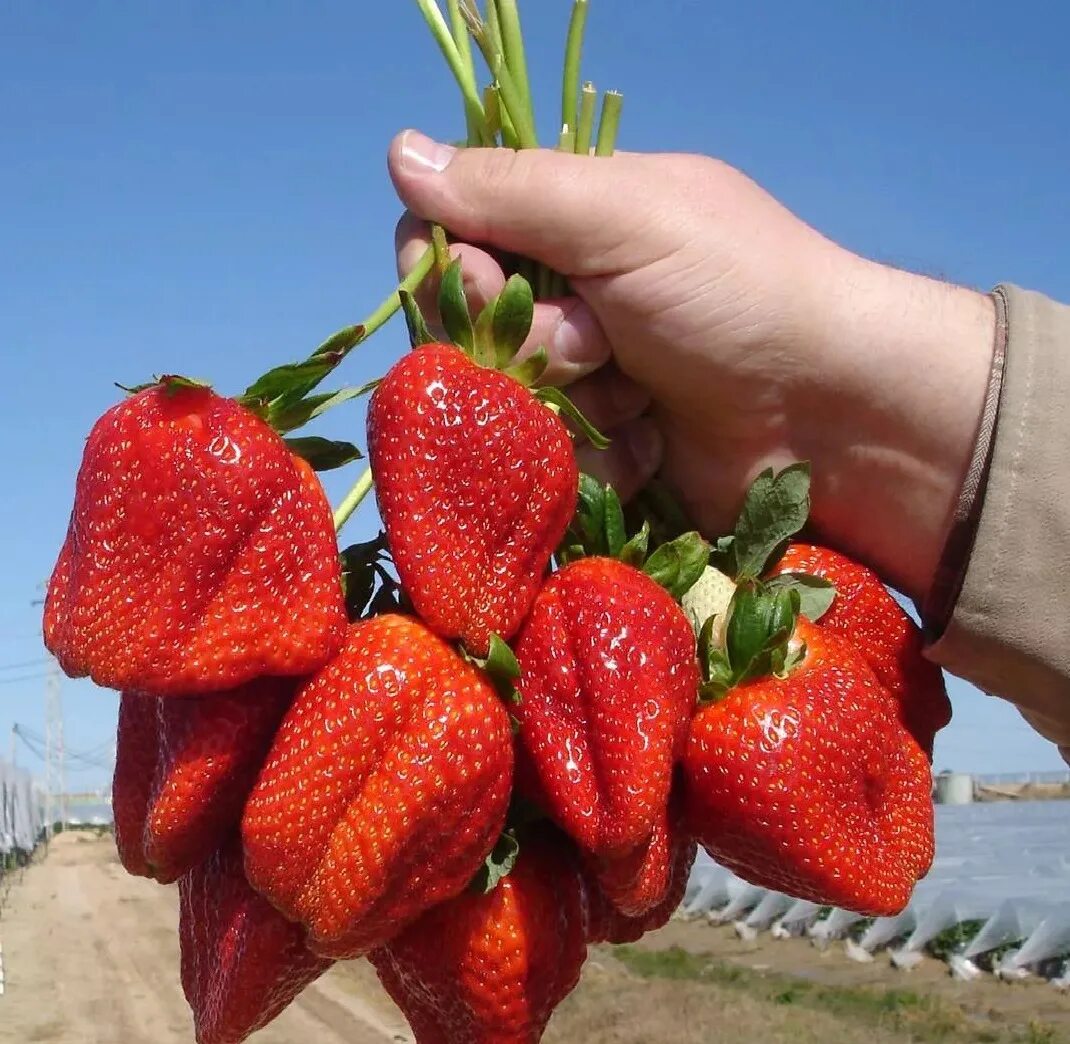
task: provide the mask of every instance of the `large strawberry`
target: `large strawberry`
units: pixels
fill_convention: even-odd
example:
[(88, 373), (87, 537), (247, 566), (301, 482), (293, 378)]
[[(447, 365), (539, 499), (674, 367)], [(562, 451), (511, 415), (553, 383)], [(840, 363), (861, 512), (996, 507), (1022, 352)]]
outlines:
[(293, 693), (294, 683), (290, 679), (262, 678), (229, 692), (178, 700), (128, 692), (121, 695), (112, 793), (117, 846), (123, 866), (131, 873), (170, 883), (206, 858), (238, 824), (245, 801)]
[(692, 721), (683, 766), (689, 828), (713, 858), (749, 881), (787, 894), (872, 915), (891, 915), (903, 909), (917, 880), (927, 872), (934, 854), (930, 764), (918, 745), (898, 719), (893, 699), (846, 640), (799, 617), (789, 642), (790, 616), (782, 612), (786, 591), (769, 612), (762, 596), (738, 595), (727, 627), (727, 652), (719, 661), (729, 676), (727, 692), (702, 706)]
[(492, 633), (508, 640), (521, 623), (541, 583), (546, 567), (573, 514), (579, 478), (569, 435), (564, 423), (511, 376), (478, 365), (457, 347), (429, 343), (408, 354), (387, 373), (371, 400), (368, 417), (368, 446), (380, 511), (401, 584), (420, 617), (440, 636), (461, 639), (476, 655), (486, 655)]
[(586, 953), (585, 932), (586, 919), (585, 896), (578, 865), (567, 847), (543, 839), (522, 841), (515, 868), (487, 894), (471, 890), (431, 910), (370, 957), (385, 988), (407, 1017), (419, 1044), (537, 1044), (554, 1009), (576, 985)]
[(514, 646), (520, 669), (518, 717), (525, 781), (535, 780), (528, 792), (584, 850), (600, 856), (623, 855), (648, 842), (656, 824), (664, 818), (675, 760), (681, 754), (699, 683), (694, 637), (684, 614), (666, 591), (642, 571), (611, 558), (579, 558), (553, 575), (540, 592)]
[(70, 677), (89, 676), (101, 686), (168, 695), (228, 690), (263, 674), (298, 675), (320, 667), (341, 645), (346, 622), (330, 508), (316, 476), (266, 423), (231, 399), (177, 378), (167, 378), (112, 407), (96, 423), (86, 443), (67, 535), (49, 586), (44, 615), (45, 642)]
[(193, 1012), (197, 1044), (237, 1044), (275, 1018), (305, 987), (325, 971), (332, 962), (315, 955), (306, 947), (301, 926), (288, 921), (249, 886), (243, 871), (240, 840), (235, 836), (223, 847), (179, 879), (180, 914), (181, 974), (183, 990)]
[[(624, 874), (626, 863), (614, 873), (612, 868), (593, 866), (588, 861), (586, 882), (589, 908), (588, 942), (628, 943), (636, 941), (645, 934), (664, 926), (682, 901), (697, 851), (697, 843), (677, 820), (667, 822), (668, 830), (659, 828), (638, 867), (629, 877)], [(636, 894), (642, 897), (643, 903), (635, 903)], [(627, 914), (622, 907), (634, 911)]]
[(949, 723), (952, 711), (940, 668), (923, 656), (923, 634), (876, 575), (866, 567), (830, 549), (810, 544), (794, 544), (789, 546), (772, 571), (774, 575), (789, 573), (816, 576), (829, 581), (835, 588), (835, 596), (829, 608), (820, 618), (820, 626), (845, 636), (871, 667), (878, 680), (898, 701), (902, 721), (931, 759), (935, 734)]
[[(610, 856), (585, 856), (585, 869), (610, 910), (620, 915), (615, 920), (637, 926), (657, 922), (663, 914), (665, 921), (678, 904), (697, 851), (697, 844), (684, 825), (683, 806), (679, 790), (674, 790), (669, 805), (656, 823), (652, 834), (647, 842), (622, 855)], [(651, 929), (643, 927), (639, 933)]]
[(313, 947), (328, 956), (358, 956), (384, 942), (424, 910), (459, 893), (476, 873), (501, 831), (511, 791), (512, 747), (508, 713), (486, 676), (411, 617), (387, 615), (352, 624), (339, 656), (301, 686), (246, 805), (242, 827), (249, 881), (288, 917), (306, 924)]

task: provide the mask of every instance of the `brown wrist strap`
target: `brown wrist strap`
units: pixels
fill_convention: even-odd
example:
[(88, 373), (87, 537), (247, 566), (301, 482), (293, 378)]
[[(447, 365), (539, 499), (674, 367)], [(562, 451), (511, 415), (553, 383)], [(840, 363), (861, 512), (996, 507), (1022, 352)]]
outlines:
[(935, 641), (942, 635), (950, 619), (963, 584), (980, 518), (992, 455), (1007, 351), (1007, 302), (1002, 287), (997, 287), (991, 294), (996, 310), (995, 336), (991, 369), (975, 445), (940, 559), (930, 589), (920, 610), (928, 641)]

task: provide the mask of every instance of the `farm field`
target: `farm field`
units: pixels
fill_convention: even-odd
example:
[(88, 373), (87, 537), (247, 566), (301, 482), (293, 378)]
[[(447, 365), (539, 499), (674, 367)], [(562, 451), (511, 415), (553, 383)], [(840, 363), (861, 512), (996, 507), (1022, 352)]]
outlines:
[[(909, 973), (894, 972), (883, 959), (862, 966), (847, 959), (836, 945), (821, 953), (803, 940), (739, 940), (730, 928), (675, 921), (634, 948), (597, 948), (575, 993), (561, 1007), (544, 1039), (549, 1044), (638, 1044), (642, 1042), (768, 1044), (906, 1044), (911, 1041), (950, 1044), (1070, 1044), (1070, 998), (1044, 983), (955, 982), (941, 962), (927, 960)], [(191, 1025), (178, 978), (176, 890), (127, 876), (117, 862), (111, 838), (72, 833), (55, 838), (47, 855), (28, 868), (12, 889), (0, 921), (7, 991), (0, 999), (0, 1040), (31, 1044), (183, 1044), (192, 1040)], [(254, 1044), (380, 1044), (412, 1040), (406, 1026), (364, 962), (347, 962), (332, 969), (275, 1022), (252, 1038)]]

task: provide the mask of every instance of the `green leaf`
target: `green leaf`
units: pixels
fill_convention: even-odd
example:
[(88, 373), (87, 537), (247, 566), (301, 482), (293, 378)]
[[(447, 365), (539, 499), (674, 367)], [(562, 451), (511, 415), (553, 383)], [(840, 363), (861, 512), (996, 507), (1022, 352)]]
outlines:
[(597, 430), (563, 392), (555, 387), (547, 386), (536, 389), (533, 393), (543, 403), (552, 405), (572, 421), (592, 446), (597, 449), (606, 449), (609, 444), (609, 440)]
[(637, 567), (642, 567), (647, 555), (647, 551), (650, 537), (650, 524), (644, 520), (639, 531), (627, 541), (621, 549), (618, 556), (622, 562)]
[(751, 485), (735, 528), (732, 549), (735, 568), (733, 572), (734, 580), (755, 579), (761, 576), (774, 553), (804, 526), (809, 513), (810, 468), (808, 462), (799, 462), (786, 468), (776, 475), (769, 469), (761, 473)]
[(348, 401), (362, 396), (375, 389), (379, 385), (379, 380), (375, 380), (359, 387), (344, 388), (337, 391), (307, 396), (294, 402), (289, 402), (285, 398), (268, 407), (264, 414), (265, 418), (281, 435), (297, 429), (331, 409)]
[(360, 619), (368, 609), (380, 571), (379, 563), (387, 553), (385, 533), (381, 532), (374, 540), (349, 546), (340, 552), (342, 582), (348, 619), (353, 620)]
[(327, 355), (345, 355), (363, 339), (366, 331), (363, 325), (357, 324), (343, 328), (331, 335), (312, 353), (313, 357)]
[(529, 388), (534, 385), (546, 370), (549, 359), (547, 351), (544, 346), (538, 346), (530, 355), (520, 362), (505, 368), (502, 372), (516, 380), (525, 387)]
[(579, 526), (579, 534), (585, 549), (590, 554), (598, 554), (604, 550), (605, 512), (605, 485), (586, 473), (580, 473), (577, 506), (574, 524)]
[(500, 369), (506, 367), (515, 356), (530, 332), (533, 318), (534, 299), (531, 286), (522, 276), (515, 274), (510, 277), (502, 291), (495, 300), (491, 321), (492, 339), (496, 354), (495, 366)]
[(770, 589), (790, 588), (798, 593), (800, 601), (799, 613), (815, 623), (832, 605), (836, 596), (836, 590), (832, 583), (825, 578), (803, 573), (783, 573), (768, 579), (765, 586)]
[(519, 844), (513, 830), (506, 830), (501, 835), (471, 884), (472, 889), (483, 894), (491, 892), (514, 868), (519, 852)]
[(500, 696), (506, 703), (519, 704), (520, 696), (514, 685), (520, 676), (520, 667), (512, 650), (498, 634), (491, 634), (488, 653), (485, 658), (470, 657), (472, 661), (484, 671)]
[(343, 441), (334, 441), (319, 437), (288, 438), (284, 440), (291, 452), (305, 460), (317, 471), (334, 470), (363, 457), (361, 451), (351, 443)]
[(451, 341), (461, 348), (471, 357), (474, 352), (474, 332), (466, 296), (463, 285), (462, 265), (459, 259), (451, 262), (442, 277), (438, 298), (439, 313), (444, 327)]
[(277, 400), (296, 401), (301, 398), (335, 368), (341, 357), (336, 353), (315, 356), (303, 362), (278, 366), (261, 376), (237, 398), (244, 405), (255, 405), (259, 403), (271, 403)]
[(644, 565), (643, 570), (678, 600), (690, 589), (702, 574), (709, 560), (710, 546), (697, 532), (690, 532), (656, 548)]
[(165, 395), (173, 395), (183, 389), (200, 389), (209, 388), (210, 384), (203, 380), (188, 377), (181, 375), (164, 375), (158, 378), (158, 383), (161, 387)]
[(725, 643), (733, 684), (780, 671), (785, 661), (788, 642), (793, 632), (799, 608), (799, 595), (793, 588), (785, 587), (772, 591), (757, 582), (743, 582), (737, 589), (729, 609)]
[(608, 556), (618, 558), (627, 538), (623, 511), (619, 497), (610, 485), (606, 484), (605, 489), (604, 504), (605, 517), (604, 528), (605, 551)]
[(428, 329), (418, 305), (413, 295), (408, 290), (400, 290), (399, 295), (409, 334), (410, 343), (414, 348), (424, 344), (434, 343), (435, 339)]

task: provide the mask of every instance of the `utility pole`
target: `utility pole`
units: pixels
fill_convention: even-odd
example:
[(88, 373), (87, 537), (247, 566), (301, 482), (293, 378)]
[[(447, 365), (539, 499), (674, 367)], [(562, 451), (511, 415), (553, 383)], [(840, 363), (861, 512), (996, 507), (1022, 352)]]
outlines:
[(10, 739), (10, 763), (13, 768), (17, 767), (17, 750), (16, 741), (17, 737), (16, 726), (14, 723), (11, 728)]
[(46, 786), (46, 836), (51, 839), (53, 828), (58, 819), (61, 824), (61, 829), (65, 829), (67, 818), (67, 805), (64, 740), (64, 729), (60, 669), (57, 661), (52, 659), (46, 676), (45, 689)]

